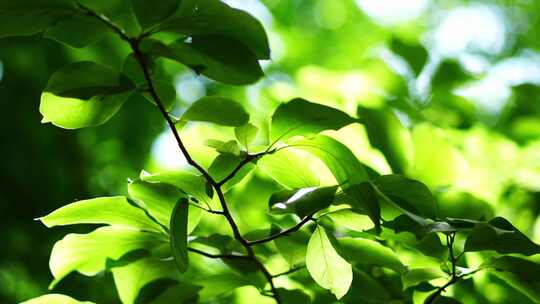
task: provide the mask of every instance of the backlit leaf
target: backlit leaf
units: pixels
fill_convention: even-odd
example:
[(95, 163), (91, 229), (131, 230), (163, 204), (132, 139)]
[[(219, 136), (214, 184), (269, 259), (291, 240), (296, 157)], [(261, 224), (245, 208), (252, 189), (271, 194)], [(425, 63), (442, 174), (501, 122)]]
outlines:
[(108, 67), (92, 62), (79, 62), (68, 65), (59, 70), (52, 75), (41, 97), (40, 111), (43, 116), (43, 122), (50, 122), (62, 128), (73, 129), (100, 125), (109, 120), (120, 108), (134, 88), (133, 83), (124, 75)]
[(176, 204), (175, 208), (173, 210), (170, 221), (170, 235), (171, 251), (172, 251), (174, 260), (180, 272), (185, 272), (188, 268), (189, 261), (188, 260), (187, 242), (188, 232), (188, 213), (189, 207), (187, 198), (181, 198)]
[(307, 101), (303, 99), (297, 98), (285, 103), (280, 104), (272, 116), (271, 129), (271, 141), (284, 140), (297, 135), (311, 135), (316, 134), (325, 130), (336, 130), (341, 128), (356, 121), (356, 120), (340, 110), (320, 104)]
[(307, 247), (306, 264), (308, 271), (313, 279), (322, 287), (329, 290), (339, 299), (343, 297), (348, 291), (353, 279), (353, 274), (351, 265), (338, 254), (324, 228), (318, 225), (310, 239)]
[(249, 116), (242, 106), (236, 102), (227, 98), (215, 96), (207, 96), (198, 100), (191, 105), (182, 116), (182, 120), (191, 121), (203, 121), (228, 126), (240, 126), (248, 122)]

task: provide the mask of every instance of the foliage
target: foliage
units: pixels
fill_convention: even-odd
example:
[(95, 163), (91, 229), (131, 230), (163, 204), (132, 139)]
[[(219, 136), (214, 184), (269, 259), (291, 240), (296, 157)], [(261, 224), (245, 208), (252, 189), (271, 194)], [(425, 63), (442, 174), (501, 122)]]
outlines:
[[(540, 247), (504, 217), (486, 218), (485, 212), (454, 215), (440, 208), (436, 193), (461, 175), (447, 173), (458, 167), (462, 157), (435, 126), (419, 123), (413, 128), (406, 127), (391, 108), (357, 106), (355, 115), (334, 107), (297, 97), (279, 104), (266, 119), (268, 125), (258, 126), (258, 120), (240, 103), (228, 97), (208, 94), (184, 108), (179, 119), (172, 114), (172, 84), (162, 77), (159, 67), (174, 61), (214, 81), (232, 85), (250, 85), (265, 76), (259, 60), (270, 58), (269, 40), (261, 23), (249, 14), (217, 0), (193, 0), (150, 2), (135, 0), (128, 3), (131, 23), (107, 13), (107, 3), (69, 0), (0, 2), (0, 37), (28, 35), (44, 32), (44, 36), (74, 47), (83, 47), (110, 34), (128, 51), (122, 70), (91, 61), (74, 62), (53, 73), (42, 93), (39, 109), (44, 121), (65, 129), (93, 127), (109, 122), (122, 106), (129, 107), (132, 99), (142, 95), (163, 118), (190, 168), (154, 173), (144, 172), (128, 182), (127, 196), (102, 197), (70, 203), (39, 219), (47, 227), (81, 224), (94, 225), (91, 232), (68, 234), (54, 245), (49, 265), (54, 278), (51, 289), (73, 271), (90, 277), (102, 272), (112, 273), (119, 298), (124, 303), (208, 303), (227, 302), (237, 289), (252, 288), (251, 302), (270, 301), (278, 303), (459, 303), (458, 295), (443, 295), (450, 287), (471, 284), (471, 279), (489, 273), (502, 278), (533, 302), (539, 303), (540, 264), (528, 257), (540, 253)], [(201, 161), (191, 147), (196, 144), (182, 139), (186, 125), (207, 123), (233, 134), (235, 139), (208, 139), (205, 144), (215, 151), (210, 162)], [(359, 157), (351, 143), (361, 140), (357, 133), (343, 141), (342, 133), (362, 126), (372, 147), (377, 149), (392, 171), (378, 170)], [(434, 96), (449, 97), (452, 85), (468, 77), (455, 62), (443, 62), (432, 79)], [(392, 39), (390, 49), (402, 55), (417, 76), (428, 58), (425, 49)], [(255, 220), (241, 226), (238, 218), (244, 206), (232, 201), (248, 197), (265, 217), (262, 226)], [(51, 293), (26, 303), (80, 303), (72, 298)], [(249, 192), (257, 178), (267, 183), (257, 196)], [(406, 108), (411, 118), (419, 114), (415, 109)], [(435, 159), (441, 163), (437, 168), (430, 168)]]

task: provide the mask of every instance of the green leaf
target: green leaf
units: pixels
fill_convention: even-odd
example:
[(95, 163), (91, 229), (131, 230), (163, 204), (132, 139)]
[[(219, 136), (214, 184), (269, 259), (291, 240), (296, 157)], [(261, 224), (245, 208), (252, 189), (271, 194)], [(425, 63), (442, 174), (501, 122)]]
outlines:
[[(226, 153), (222, 153), (217, 156), (214, 160), (210, 166), (208, 170), (209, 174), (215, 179), (219, 181), (229, 175), (234, 169), (242, 160), (242, 158), (238, 156), (232, 154)], [(255, 165), (251, 163), (248, 163), (241, 168), (235, 175), (235, 176), (224, 184), (223, 189), (226, 190), (230, 189), (233, 186), (238, 183), (252, 171), (255, 167)]]
[(181, 0), (163, 0), (159, 1), (137, 0), (132, 0), (132, 5), (137, 19), (142, 29), (146, 29), (154, 25), (159, 23), (164, 20), (168, 17), (172, 15), (179, 6)]
[(531, 255), (540, 253), (540, 245), (533, 242), (525, 235), (504, 218), (500, 217), (496, 217), (487, 223), (480, 223), (470, 232), (465, 243), (464, 251), (474, 251), (493, 250), (499, 253), (505, 254), (510, 253), (518, 253), (526, 255)]
[(233, 140), (228, 140), (230, 141), (225, 142), (218, 140), (207, 140), (204, 144), (208, 146), (216, 149), (217, 152), (224, 154), (231, 154), (236, 156), (240, 156), (240, 148), (237, 141)]
[(56, 242), (52, 250), (49, 265), (52, 273), (55, 279), (51, 285), (53, 286), (64, 277), (73, 271), (77, 271), (82, 274), (88, 276), (92, 276), (106, 268), (108, 260), (117, 260), (129, 252), (139, 249), (145, 249), (149, 251), (157, 248), (166, 244), (167, 240), (159, 234), (128, 229), (123, 229), (111, 226), (106, 226), (95, 230), (87, 234), (68, 234), (61, 240)]
[(174, 260), (178, 268), (181, 273), (187, 271), (189, 262), (188, 259), (187, 243), (188, 231), (188, 213), (189, 207), (187, 198), (181, 198), (176, 204), (171, 216), (170, 225), (170, 242)]
[(510, 256), (503, 256), (491, 260), (482, 265), (482, 268), (491, 270), (490, 272), (498, 277), (527, 296), (536, 303), (540, 303), (540, 264), (534, 262), (526, 259)]
[(393, 38), (390, 43), (390, 49), (395, 53), (403, 58), (409, 65), (415, 74), (415, 75), (419, 75), (426, 63), (428, 58), (428, 52), (422, 45), (418, 44), (410, 44), (403, 41), (399, 39)]
[(141, 180), (146, 182), (167, 184), (175, 187), (183, 193), (194, 197), (198, 200), (204, 202), (209, 202), (212, 195), (209, 196), (206, 192), (207, 189), (205, 177), (185, 170), (179, 170), (177, 171), (168, 171), (155, 174), (146, 174), (148, 173), (141, 174)]
[[(273, 240), (276, 247), (281, 256), (286, 260), (288, 264), (292, 267), (303, 264), (305, 260), (306, 254), (306, 247), (308, 243), (309, 237), (308, 233), (302, 230), (299, 230), (293, 233), (287, 234)], [(283, 230), (278, 225), (273, 225), (271, 231), (271, 236), (276, 234)]]
[(430, 303), (431, 304), (461, 304), (463, 303), (453, 298), (442, 296), (438, 296), (435, 300)]
[(236, 102), (227, 98), (215, 96), (206, 96), (193, 103), (182, 116), (182, 120), (191, 121), (203, 121), (228, 126), (240, 126), (248, 122), (249, 116), (242, 106)]
[(264, 74), (257, 59), (251, 51), (241, 44), (225, 37), (212, 35), (206, 35), (202, 36), (193, 36), (188, 40), (179, 40), (167, 45), (156, 42), (153, 43), (152, 52), (158, 56), (170, 59), (181, 63), (194, 70), (197, 74), (201, 74), (213, 80), (227, 84), (236, 85), (245, 85), (253, 83), (260, 79)]
[(48, 227), (77, 224), (106, 224), (114, 226), (159, 232), (163, 232), (162, 227), (153, 221), (140, 209), (133, 206), (127, 201), (125, 197), (119, 196), (115, 197), (104, 197), (79, 201), (66, 205), (39, 219), (44, 224)]
[(23, 302), (20, 304), (93, 304), (93, 302), (84, 301), (84, 302), (76, 300), (68, 296), (60, 294), (48, 294), (46, 295), (40, 296)]
[[(172, 212), (174, 207), (179, 199), (185, 196), (180, 190), (168, 184), (162, 183), (152, 183), (139, 180), (128, 184), (128, 193), (136, 202), (161, 224), (165, 226), (169, 226)], [(189, 213), (189, 220), (188, 233), (191, 233), (197, 226), (202, 216), (202, 212), (200, 208), (193, 207)]]
[(76, 15), (62, 19), (53, 26), (47, 29), (44, 35), (45, 38), (49, 38), (76, 48), (81, 48), (98, 41), (110, 31), (108, 27), (103, 22), (92, 16)]
[(62, 128), (71, 129), (101, 125), (110, 119), (120, 108), (134, 88), (133, 83), (124, 75), (108, 67), (92, 62), (79, 62), (68, 65), (59, 70), (52, 75), (41, 97), (40, 111), (44, 122), (50, 122)]
[(356, 120), (340, 110), (317, 103), (313, 103), (303, 99), (297, 98), (285, 103), (280, 104), (272, 116), (271, 129), (271, 141), (281, 140), (285, 140), (297, 135), (311, 135), (319, 133), (325, 130), (336, 130), (355, 122)]
[(72, 1), (64, 0), (55, 0), (51, 1), (41, 0), (22, 0), (20, 1), (4, 1), (0, 2), (0, 37), (19, 36), (32, 35), (43, 31), (52, 25), (60, 19), (64, 17), (69, 16), (75, 13)]
[(338, 241), (340, 245), (341, 252), (347, 261), (362, 264), (375, 265), (388, 268), (400, 273), (405, 272), (407, 268), (400, 260), (396, 253), (389, 248), (384, 246), (380, 243), (372, 240), (361, 238), (339, 238)]
[(307, 303), (311, 303), (311, 299), (310, 296), (303, 292), (302, 290), (296, 289), (291, 290), (283, 288), (277, 288), (277, 291), (280, 297), (280, 298), (284, 304), (292, 304)]
[(290, 149), (281, 149), (276, 152), (266, 155), (257, 161), (257, 167), (263, 172), (278, 183), (286, 188), (293, 189), (297, 188), (314, 187), (319, 186), (320, 182), (314, 171), (310, 169), (308, 165), (301, 156)]
[(244, 11), (233, 8), (218, 0), (183, 0), (178, 12), (169, 20), (160, 26), (160, 30), (179, 33), (188, 36), (213, 34), (228, 37), (248, 47), (249, 51), (254, 53), (257, 59), (269, 59), (270, 53), (267, 37), (263, 27), (259, 21)]
[[(153, 79), (153, 84), (157, 94), (161, 102), (167, 111), (170, 111), (174, 105), (174, 103), (176, 100), (176, 90), (174, 86), (168, 81), (157, 79)], [(149, 91), (142, 92), (136, 92), (146, 100), (155, 105), (156, 104), (154, 100)]]
[(317, 284), (326, 289), (328, 289), (339, 299), (343, 297), (347, 292), (352, 282), (353, 276), (352, 268), (350, 264), (340, 256), (334, 248), (330, 239), (323, 227), (317, 226), (310, 239), (307, 247), (306, 264), (308, 271)]
[(410, 287), (416, 286), (421, 283), (430, 281), (435, 279), (448, 277), (446, 276), (448, 275), (438, 268), (416, 268), (408, 271), (402, 278), (403, 288), (404, 290)]
[[(175, 280), (177, 285), (168, 289), (181, 287), (184, 291), (184, 297), (189, 298), (196, 296), (198, 288), (190, 283), (179, 280), (179, 274), (172, 260), (165, 260), (153, 258), (144, 258), (122, 267), (118, 267), (111, 269), (121, 302), (129, 304), (142, 303), (136, 300), (141, 300), (141, 295), (144, 291), (145, 287), (154, 282), (165, 281), (174, 282)], [(176, 303), (186, 303), (183, 298), (178, 297)]]
[(249, 122), (241, 126), (239, 126), (234, 129), (235, 135), (235, 136), (238, 141), (244, 148), (248, 149), (249, 145), (251, 145), (255, 140), (257, 136), (259, 129), (255, 126)]
[(196, 280), (195, 279), (196, 284), (200, 284), (203, 288), (200, 293), (200, 300), (203, 301), (212, 299), (213, 300), (218, 296), (235, 289), (243, 286), (252, 285), (245, 277), (234, 273), (225, 273), (223, 274), (219, 274), (208, 276), (204, 276)]
[(354, 303), (358, 302), (358, 299), (362, 299), (362, 303), (392, 303), (390, 294), (389, 287), (384, 285), (380, 282), (365, 272), (359, 269), (355, 269), (353, 275), (353, 281), (349, 291), (342, 300), (344, 304), (345, 303)]
[(292, 143), (294, 147), (304, 150), (316, 156), (324, 162), (350, 199), (350, 204), (354, 207), (366, 210), (374, 223), (377, 229), (380, 225), (380, 209), (377, 200), (374, 200), (372, 191), (369, 186), (361, 183), (369, 179), (364, 167), (349, 149), (344, 145), (338, 141), (330, 137), (323, 135), (318, 135), (312, 138), (302, 140)]
[(407, 210), (415, 214), (433, 219), (437, 217), (437, 205), (435, 200), (428, 188), (420, 182), (400, 175), (383, 175), (374, 179), (373, 182), (382, 193), (402, 208)]
[(337, 226), (360, 232), (366, 231), (373, 228), (373, 223), (368, 216), (361, 212), (357, 209), (346, 208), (331, 212), (325, 214), (324, 216), (330, 217)]
[(412, 143), (411, 137), (409, 132), (400, 122), (394, 113), (387, 109), (372, 109), (359, 106), (358, 109), (358, 116), (360, 120), (365, 126), (369, 140), (372, 146), (378, 149), (383, 153), (394, 173), (405, 173), (412, 160), (412, 151), (411, 147)]
[(290, 190), (285, 190), (272, 194), (269, 201), (269, 206), (272, 211), (278, 213), (294, 213), (303, 218), (327, 207), (333, 202), (338, 186), (331, 186), (327, 187), (319, 187), (321, 188), (314, 187)]
[(459, 84), (464, 82), (470, 78), (470, 76), (462, 67), (459, 62), (452, 60), (445, 60), (440, 63), (432, 77), (431, 83), (434, 91), (441, 90), (449, 90)]

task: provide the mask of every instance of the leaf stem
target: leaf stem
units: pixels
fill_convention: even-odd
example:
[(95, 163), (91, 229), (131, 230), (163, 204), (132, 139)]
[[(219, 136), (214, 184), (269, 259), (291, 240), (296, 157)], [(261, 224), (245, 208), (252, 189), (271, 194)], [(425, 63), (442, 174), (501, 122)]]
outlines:
[(305, 268), (306, 267), (305, 265), (301, 265), (301, 266), (294, 267), (287, 271), (283, 272), (273, 275), (271, 276), (274, 278), (275, 278), (286, 275), (296, 272)]
[(313, 214), (307, 216), (298, 223), (295, 225), (278, 233), (268, 237), (261, 239), (253, 241), (249, 241), (246, 243), (251, 246), (264, 243), (269, 242), (282, 236), (287, 235), (298, 230), (313, 218)]

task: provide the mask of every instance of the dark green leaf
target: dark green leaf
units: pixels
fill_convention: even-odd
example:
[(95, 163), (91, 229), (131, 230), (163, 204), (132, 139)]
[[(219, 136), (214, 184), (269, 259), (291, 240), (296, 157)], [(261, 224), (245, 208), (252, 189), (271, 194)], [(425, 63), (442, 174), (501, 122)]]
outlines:
[(44, 31), (60, 19), (64, 17), (75, 14), (73, 2), (68, 0), (21, 0), (19, 1), (0, 1), (0, 37), (18, 36), (25, 35), (32, 35)]
[(534, 262), (526, 259), (510, 256), (504, 256), (493, 259), (485, 263), (481, 268), (495, 270), (490, 272), (529, 297), (532, 300), (536, 303), (540, 303), (540, 264)]
[(306, 266), (308, 271), (317, 284), (326, 289), (328, 289), (339, 299), (343, 297), (348, 291), (353, 279), (353, 274), (351, 265), (338, 254), (331, 241), (324, 228), (320, 226), (317, 226), (310, 239), (308, 244), (306, 258)]
[(143, 29), (148, 28), (164, 20), (168, 17), (172, 15), (179, 6), (181, 0), (162, 0), (158, 1), (138, 0), (132, 0), (132, 3), (135, 14), (139, 23)]
[(403, 285), (403, 289), (407, 289), (407, 288), (415, 286), (423, 282), (428, 282), (435, 279), (444, 278), (448, 275), (438, 268), (416, 268), (408, 271), (402, 278)]
[(188, 213), (189, 207), (187, 198), (180, 198), (174, 208), (170, 220), (170, 237), (171, 249), (175, 263), (177, 266), (179, 271), (183, 273), (188, 269), (188, 263), (189, 265), (187, 248), (188, 226)]
[(297, 135), (311, 135), (316, 134), (322, 131), (331, 129), (336, 130), (355, 122), (356, 120), (340, 110), (317, 103), (313, 103), (303, 99), (298, 98), (282, 104), (277, 108), (272, 116), (271, 131), (271, 141), (284, 140)]
[(227, 98), (215, 96), (208, 96), (200, 99), (193, 103), (182, 116), (182, 120), (191, 121), (205, 121), (227, 126), (240, 126), (248, 122), (249, 116), (242, 106), (236, 102)]
[(368, 214), (378, 229), (380, 222), (380, 211), (377, 199), (373, 200), (372, 190), (367, 185), (358, 185), (369, 179), (364, 167), (349, 149), (344, 145), (338, 141), (330, 137), (323, 135), (318, 135), (313, 138), (301, 140), (293, 143), (293, 146), (306, 151), (316, 156), (323, 161), (332, 173), (347, 195), (350, 203), (353, 207), (367, 210)]
[(463, 69), (459, 62), (451, 60), (446, 60), (440, 63), (431, 80), (433, 90), (448, 90), (465, 81), (469, 79), (470, 75)]
[(388, 268), (400, 273), (405, 272), (407, 268), (400, 260), (396, 253), (389, 248), (384, 246), (380, 243), (372, 240), (361, 238), (339, 238), (338, 241), (340, 245), (341, 252), (346, 260), (350, 262), (371, 265), (375, 265)]
[(433, 301), (429, 303), (432, 304), (461, 304), (463, 303), (453, 298), (443, 296), (439, 296)]
[(437, 205), (435, 200), (428, 188), (425, 185), (418, 181), (410, 179), (400, 175), (384, 175), (376, 178), (373, 182), (378, 189), (391, 200), (402, 208), (421, 216), (434, 219), (437, 215)]
[(214, 34), (229, 37), (247, 46), (251, 52), (255, 54), (257, 59), (269, 59), (270, 53), (267, 37), (263, 27), (259, 21), (244, 11), (232, 8), (226, 4), (218, 0), (183, 0), (178, 12), (169, 20), (160, 27), (161, 30), (179, 33), (188, 36)]
[(384, 155), (394, 173), (404, 173), (410, 165), (412, 156), (411, 144), (412, 144), (410, 133), (400, 122), (394, 113), (387, 109), (372, 109), (359, 106), (358, 109), (358, 116), (360, 120), (365, 126), (369, 140), (372, 146), (380, 150)]
[(357, 303), (359, 299), (363, 299), (362, 303), (371, 303), (375, 304), (392, 303), (391, 299), (391, 295), (388, 289), (388, 286), (385, 286), (380, 282), (366, 273), (366, 272), (359, 269), (355, 269), (353, 273), (353, 279), (352, 284), (349, 291), (343, 299), (343, 303)]
[(271, 210), (277, 213), (294, 213), (301, 217), (304, 217), (312, 214), (329, 206), (333, 202), (338, 186), (332, 186), (328, 187), (321, 187), (319, 188), (315, 187), (291, 190), (285, 190), (275, 193), (270, 197), (269, 206)]
[(311, 299), (307, 294), (302, 291), (298, 289), (290, 290), (283, 288), (277, 288), (277, 291), (283, 303), (284, 304), (291, 304), (310, 303)]
[(108, 67), (92, 62), (77, 62), (69, 65), (59, 70), (52, 75), (41, 97), (40, 111), (43, 116), (43, 122), (51, 122), (56, 125), (64, 128), (71, 129), (100, 125), (109, 120), (120, 108), (134, 88), (133, 83), (124, 75)]
[(428, 52), (422, 45), (418, 44), (410, 44), (403, 41), (399, 39), (393, 38), (390, 43), (390, 49), (395, 53), (403, 58), (409, 65), (415, 74), (415, 75), (419, 75), (426, 63), (428, 58)]
[(518, 253), (526, 255), (531, 255), (540, 253), (540, 245), (534, 243), (526, 236), (505, 219), (501, 217), (497, 217), (486, 223), (480, 223), (470, 232), (465, 243), (464, 251), (472, 251), (493, 250), (499, 253)]
[(74, 15), (61, 20), (45, 32), (44, 37), (49, 38), (76, 48), (81, 48), (99, 40), (109, 31), (109, 28), (101, 21), (93, 17), (81, 15)]
[(191, 68), (198, 74), (204, 75), (211, 79), (227, 84), (238, 85), (244, 85), (254, 83), (264, 75), (257, 59), (245, 46), (235, 41), (222, 36), (210, 35), (194, 36), (187, 40), (179, 40), (168, 45), (157, 43), (153, 43), (153, 53), (162, 57), (177, 61)]

